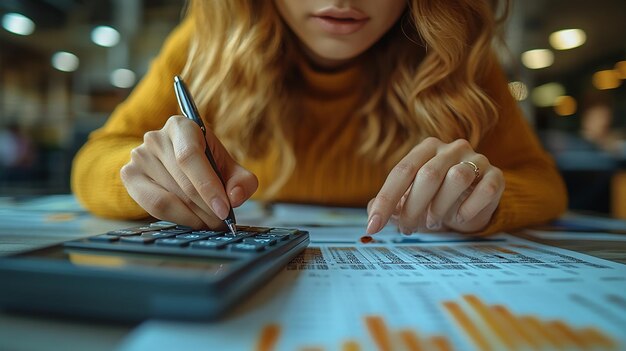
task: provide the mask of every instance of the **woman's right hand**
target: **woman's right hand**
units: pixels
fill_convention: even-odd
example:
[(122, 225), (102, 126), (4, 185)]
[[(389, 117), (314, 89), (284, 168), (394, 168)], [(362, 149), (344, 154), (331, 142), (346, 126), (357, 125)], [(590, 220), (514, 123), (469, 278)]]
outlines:
[(229, 210), (229, 203), (234, 207), (238, 207), (256, 191), (258, 184), (256, 176), (237, 163), (230, 155), (213, 133), (207, 130), (206, 140), (226, 184), (225, 188), (205, 156), (205, 142), (200, 128), (192, 121), (183, 116), (171, 116), (162, 129), (145, 133), (143, 143), (131, 151), (131, 160), (120, 170), (121, 178), (130, 196), (153, 217), (196, 228), (225, 228), (222, 220), (227, 217)]

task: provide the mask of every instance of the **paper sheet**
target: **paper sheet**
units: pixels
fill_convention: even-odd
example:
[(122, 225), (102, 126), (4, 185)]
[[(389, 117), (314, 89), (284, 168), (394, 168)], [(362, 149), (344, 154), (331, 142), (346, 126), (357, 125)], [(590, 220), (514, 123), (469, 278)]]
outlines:
[(488, 240), (467, 241), (467, 237), (449, 234), (433, 242), (433, 236), (416, 235), (411, 242), (398, 243), (403, 237), (390, 232), (382, 235), (379, 243), (363, 245), (354, 243), (363, 227), (327, 229), (311, 228), (312, 245), (276, 277), (225, 319), (215, 323), (190, 323), (149, 321), (134, 331), (121, 348), (125, 351), (179, 349), (252, 350), (291, 350), (312, 349), (335, 350), (415, 349), (452, 350), (558, 347), (588, 349), (625, 349), (626, 342), (626, 266), (577, 253), (534, 243), (503, 234)]

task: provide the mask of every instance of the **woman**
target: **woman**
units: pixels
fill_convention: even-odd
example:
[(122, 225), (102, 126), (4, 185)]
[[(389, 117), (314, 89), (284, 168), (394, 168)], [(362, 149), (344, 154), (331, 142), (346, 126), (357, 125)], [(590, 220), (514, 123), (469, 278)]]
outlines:
[[(196, 1), (192, 1), (185, 21), (170, 37), (148, 73), (125, 103), (119, 106), (104, 127), (93, 133), (74, 161), (72, 186), (80, 202), (93, 212), (107, 217), (132, 219), (150, 216), (194, 227), (219, 227), (230, 206), (236, 207), (250, 199), (368, 207), (367, 233), (377, 233), (393, 216), (403, 234), (418, 231), (454, 231), (485, 234), (523, 226), (553, 218), (562, 212), (566, 203), (565, 189), (552, 161), (541, 148), (508, 91), (507, 82), (493, 54), (491, 43), (497, 23), (492, 2), (485, 0), (353, 0)], [(197, 125), (178, 114), (171, 78), (180, 73), (188, 82), (205, 122), (212, 128), (205, 135), (227, 184), (224, 189), (204, 156), (204, 141)]]

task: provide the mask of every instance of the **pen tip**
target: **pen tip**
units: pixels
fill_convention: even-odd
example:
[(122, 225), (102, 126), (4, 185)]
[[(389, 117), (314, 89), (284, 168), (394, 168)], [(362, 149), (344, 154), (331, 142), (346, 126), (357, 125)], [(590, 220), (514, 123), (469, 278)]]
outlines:
[(179, 78), (181, 77), (177, 75), (174, 77), (174, 81), (177, 82), (178, 82), (182, 79)]
[(228, 227), (233, 235), (236, 235), (237, 231), (235, 224), (231, 222), (227, 223)]

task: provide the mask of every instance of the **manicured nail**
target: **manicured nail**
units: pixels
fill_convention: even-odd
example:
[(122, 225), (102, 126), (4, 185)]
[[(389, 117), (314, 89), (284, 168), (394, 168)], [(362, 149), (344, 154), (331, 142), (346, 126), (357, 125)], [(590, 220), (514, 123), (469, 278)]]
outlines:
[(399, 229), (400, 233), (404, 234), (403, 235), (409, 236), (415, 231), (406, 227), (400, 226)]
[(210, 205), (211, 209), (212, 209), (216, 216), (222, 220), (226, 218), (228, 215), (229, 211), (228, 207), (224, 201), (217, 197), (216, 197), (211, 201)]
[(428, 216), (427, 214), (426, 225), (427, 229), (432, 230), (438, 230), (440, 227), (441, 226), (439, 221), (435, 220), (430, 214)]
[(370, 219), (368, 222), (367, 228), (366, 230), (367, 234), (373, 234), (379, 231), (381, 226), (381, 220), (380, 215), (376, 214), (374, 214)]
[(232, 204), (240, 204), (244, 201), (245, 195), (243, 189), (241, 186), (235, 186), (230, 192), (230, 200)]

